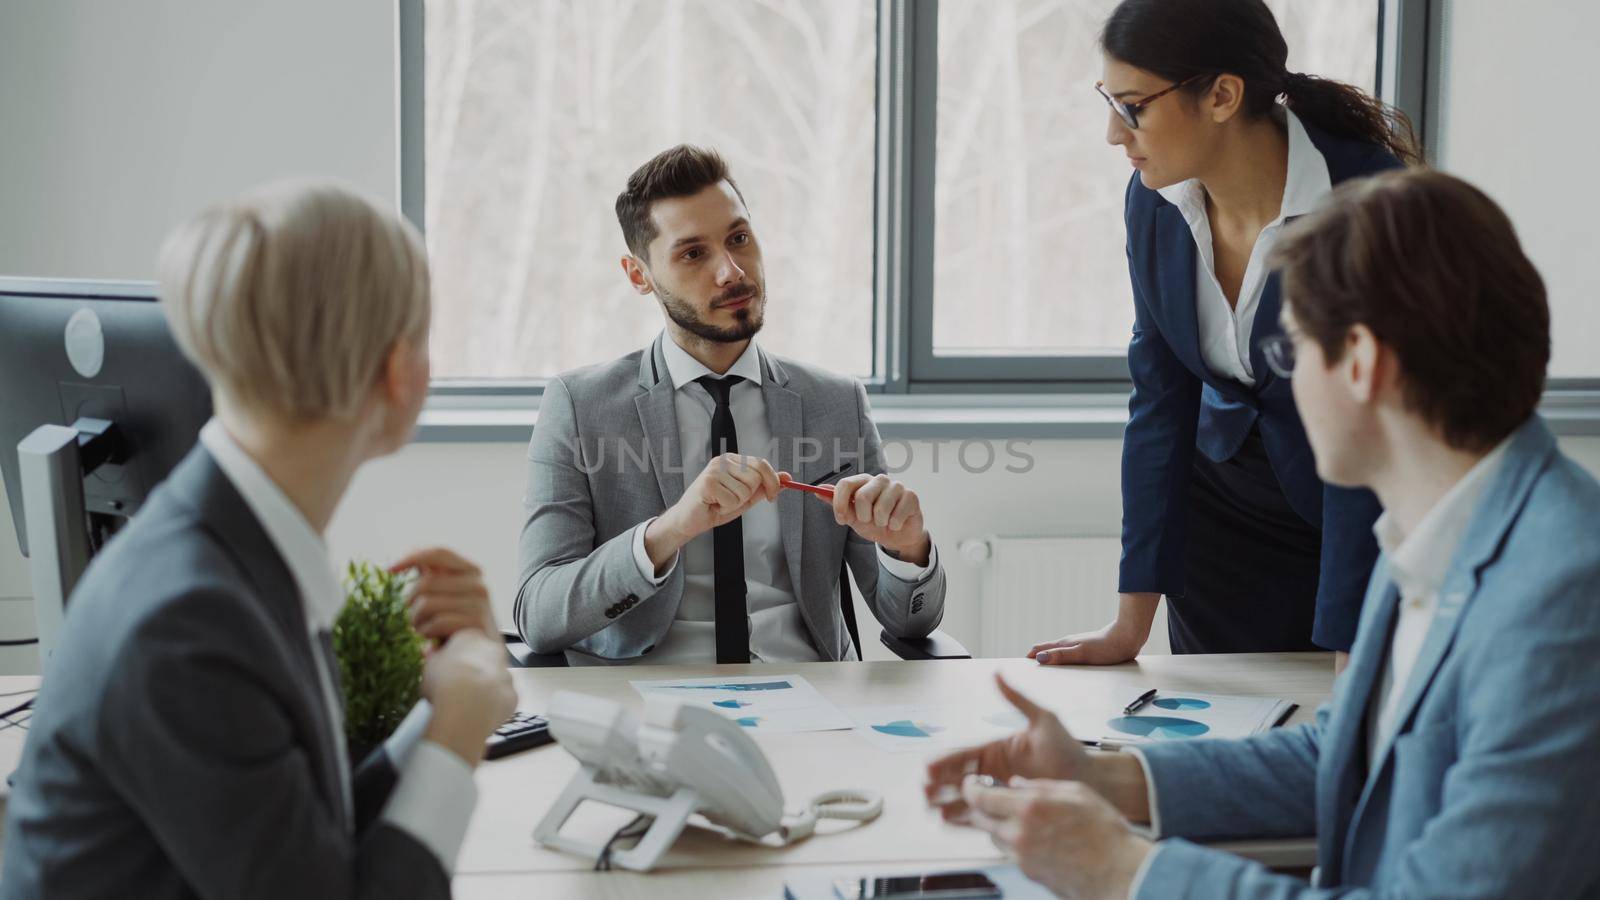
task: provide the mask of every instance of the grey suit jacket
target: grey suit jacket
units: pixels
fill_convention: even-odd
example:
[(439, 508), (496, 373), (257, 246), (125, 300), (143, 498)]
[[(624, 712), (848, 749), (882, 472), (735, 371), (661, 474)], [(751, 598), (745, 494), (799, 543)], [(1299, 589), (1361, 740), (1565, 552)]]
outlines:
[[(522, 636), (537, 653), (573, 650), (612, 660), (631, 660), (651, 651), (673, 622), (684, 587), (682, 565), (658, 588), (640, 572), (631, 548), (635, 529), (676, 502), (698, 472), (683, 472), (673, 386), (661, 350), (662, 334), (652, 346), (614, 361), (561, 374), (547, 385), (529, 448), (525, 522), (519, 548), (521, 579), (513, 612)], [(946, 579), (938, 566), (920, 583), (910, 584), (881, 569), (875, 545), (836, 523), (827, 507), (794, 491), (784, 491), (777, 502), (786, 561), (810, 639), (825, 660), (855, 658), (839, 606), (838, 583), (843, 559), (873, 613), (893, 635), (918, 638), (935, 630), (942, 616)], [(853, 474), (882, 472), (881, 444), (860, 382), (762, 353), (763, 392), (773, 444), (772, 465), (806, 482), (822, 476), (849, 460)]]
[(285, 564), (237, 491), (203, 448), (195, 448), (150, 499), (143, 511), (95, 560), (71, 596), (63, 634), (48, 666), (6, 813), (0, 898), (149, 897), (264, 898), (307, 897), (448, 897), (448, 879), (437, 858), (407, 833), (379, 821), (362, 828), (348, 820), (340, 797), (337, 750), (318, 683), (300, 595)]
[(1319, 871), (1313, 887), (1234, 856), (1180, 840), (1166, 841), (1148, 868), (1138, 897), (1304, 900), (1311, 898), (1600, 898), (1600, 794), (1594, 783), (1600, 771), (1600, 600), (1594, 590), (1600, 574), (1600, 484), (1559, 451), (1552, 435), (1536, 416), (1518, 430), (1473, 516), (1447, 575), (1438, 608), (1403, 690), (1395, 733), (1367, 758), (1367, 720), (1389, 652), (1399, 598), (1383, 558), (1372, 576), (1352, 657), (1315, 722), (1238, 741), (1171, 742), (1144, 747), (1164, 833), (1190, 838), (1317, 835)]

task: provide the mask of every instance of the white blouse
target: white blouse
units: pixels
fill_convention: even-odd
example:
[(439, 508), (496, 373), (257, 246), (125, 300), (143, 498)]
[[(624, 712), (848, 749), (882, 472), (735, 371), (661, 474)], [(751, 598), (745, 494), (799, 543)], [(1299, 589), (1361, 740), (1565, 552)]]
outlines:
[(1206, 210), (1206, 192), (1196, 178), (1161, 189), (1158, 193), (1181, 211), (1193, 234), (1198, 250), (1196, 265), (1196, 299), (1200, 349), (1204, 363), (1212, 373), (1253, 387), (1257, 381), (1249, 359), (1254, 321), (1263, 288), (1270, 272), (1265, 263), (1284, 224), (1291, 218), (1309, 213), (1332, 188), (1326, 161), (1310, 139), (1297, 115), (1285, 108), (1288, 138), (1288, 171), (1279, 217), (1263, 229), (1256, 241), (1242, 281), (1236, 306), (1231, 308), (1216, 276), (1212, 233)]

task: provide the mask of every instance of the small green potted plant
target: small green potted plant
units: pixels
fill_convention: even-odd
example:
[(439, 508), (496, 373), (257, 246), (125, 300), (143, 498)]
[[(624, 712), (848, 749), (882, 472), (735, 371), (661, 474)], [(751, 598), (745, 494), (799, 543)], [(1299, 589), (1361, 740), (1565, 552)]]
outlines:
[(331, 637), (339, 668), (344, 701), (346, 737), (352, 761), (358, 763), (387, 738), (419, 699), (423, 664), (423, 638), (413, 629), (404, 594), (409, 578), (403, 574), (394, 574), (364, 561), (350, 561), (345, 576), (346, 601), (335, 622)]

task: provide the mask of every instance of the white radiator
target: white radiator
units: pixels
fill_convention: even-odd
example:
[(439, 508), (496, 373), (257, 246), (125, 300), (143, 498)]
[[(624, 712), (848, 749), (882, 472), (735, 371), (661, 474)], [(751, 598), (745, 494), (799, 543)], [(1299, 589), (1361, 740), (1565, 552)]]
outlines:
[[(1102, 627), (1114, 619), (1117, 606), (1117, 573), (1121, 545), (1117, 537), (1088, 536), (1084, 537), (995, 537), (963, 543), (960, 549), (966, 559), (980, 564), (982, 573), (980, 655), (984, 657), (1022, 657), (1036, 643)], [(1169, 653), (1164, 603), (1157, 615), (1144, 653)]]

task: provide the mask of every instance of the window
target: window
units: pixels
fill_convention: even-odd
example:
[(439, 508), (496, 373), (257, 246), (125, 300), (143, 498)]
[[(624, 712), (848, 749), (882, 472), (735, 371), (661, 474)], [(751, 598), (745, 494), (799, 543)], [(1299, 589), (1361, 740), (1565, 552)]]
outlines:
[[(1124, 243), (1123, 199), (1130, 172), (1121, 152), (1105, 143), (1108, 110), (1092, 86), (1101, 73), (1098, 31), (1116, 0), (941, 0), (939, 6), (933, 276), (932, 372), (978, 375), (982, 357), (1108, 356), (1121, 366), (1133, 318)], [(1338, 78), (1372, 92), (1376, 75), (1378, 1), (1268, 0), (1291, 48), (1290, 69)], [(979, 367), (939, 366), (940, 358), (980, 358)]]
[[(405, 79), (424, 124), (405, 133), (408, 153), (421, 146), (422, 210), (435, 278), (434, 365), (438, 378), (538, 380), (565, 369), (610, 359), (645, 345), (662, 326), (655, 300), (632, 292), (617, 265), (625, 250), (611, 207), (629, 172), (654, 153), (682, 140), (716, 147), (730, 160), (763, 243), (770, 303), (762, 343), (772, 350), (865, 378), (880, 390), (941, 389), (960, 384), (1123, 380), (1131, 315), (1121, 210), (1129, 170), (1104, 139), (1107, 111), (1092, 86), (1101, 71), (1097, 34), (1113, 0), (404, 0), (424, 48)], [(1373, 88), (1378, 66), (1380, 0), (1269, 0), (1291, 47), (1290, 67)]]
[(732, 2), (725, 0), (429, 0), (425, 5), (425, 223), (438, 310), (431, 345), (438, 378), (537, 378), (622, 355), (646, 345), (663, 326), (658, 305), (630, 289), (618, 264), (626, 251), (612, 207), (630, 172), (657, 152), (682, 141), (716, 147), (728, 159), (763, 245), (769, 303), (762, 345), (843, 372), (871, 377), (876, 8), (863, 0)]

